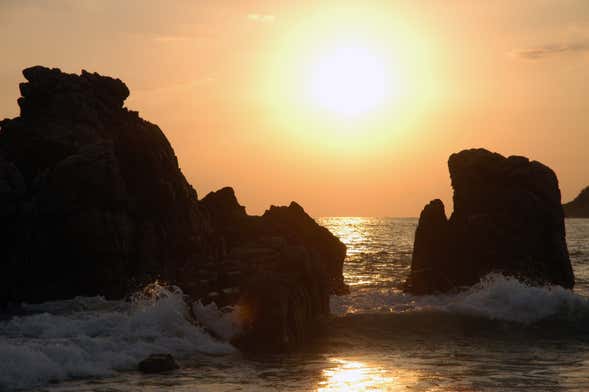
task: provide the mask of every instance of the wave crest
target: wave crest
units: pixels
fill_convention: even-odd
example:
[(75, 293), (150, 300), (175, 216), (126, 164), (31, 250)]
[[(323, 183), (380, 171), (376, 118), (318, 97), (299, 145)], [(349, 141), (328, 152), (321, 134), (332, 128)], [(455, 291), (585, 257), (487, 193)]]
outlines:
[(354, 313), (385, 312), (393, 313), (404, 312), (444, 312), (527, 324), (554, 318), (563, 318), (568, 320), (589, 319), (589, 299), (559, 286), (534, 287), (510, 277), (499, 274), (489, 274), (478, 284), (465, 291), (455, 294), (416, 296), (392, 290), (359, 290), (347, 297), (331, 297), (331, 312), (340, 315)]
[(218, 354), (230, 353), (235, 350), (230, 344), (214, 339), (202, 327), (194, 325), (180, 289), (161, 285), (157, 282), (131, 297), (131, 302), (109, 301), (99, 297), (85, 298), (80, 297), (72, 300), (25, 306), (28, 311), (38, 311), (42, 313), (13, 318), (0, 324), (0, 390), (27, 388), (72, 378), (106, 376), (111, 375), (118, 371), (135, 369), (138, 362), (153, 353), (170, 353), (181, 359), (195, 353)]

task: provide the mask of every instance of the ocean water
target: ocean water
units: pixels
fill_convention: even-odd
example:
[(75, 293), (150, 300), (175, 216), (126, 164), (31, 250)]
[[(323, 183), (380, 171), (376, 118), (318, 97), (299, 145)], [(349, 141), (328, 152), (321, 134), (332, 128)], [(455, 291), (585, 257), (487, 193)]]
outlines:
[[(127, 301), (107, 301), (99, 297), (74, 299), (25, 307), (29, 314), (0, 321), (0, 391), (18, 390), (35, 391), (307, 391), (589, 391), (589, 220), (573, 219), (566, 222), (568, 243), (577, 282), (574, 292), (555, 287), (529, 287), (513, 279), (491, 274), (469, 290), (460, 294), (415, 297), (401, 293), (400, 286), (409, 270), (416, 219), (376, 218), (320, 218), (320, 222), (339, 236), (349, 249), (344, 272), (352, 293), (331, 299), (332, 317), (325, 321), (316, 340), (296, 353), (255, 356), (243, 354), (229, 344), (229, 338), (239, 331), (239, 309), (222, 309), (197, 303), (186, 305), (178, 289), (153, 284)], [(181, 363), (180, 371), (164, 375), (142, 375), (135, 370), (137, 363), (149, 353), (171, 352)], [(191, 315), (198, 319), (200, 326), (196, 326)]]

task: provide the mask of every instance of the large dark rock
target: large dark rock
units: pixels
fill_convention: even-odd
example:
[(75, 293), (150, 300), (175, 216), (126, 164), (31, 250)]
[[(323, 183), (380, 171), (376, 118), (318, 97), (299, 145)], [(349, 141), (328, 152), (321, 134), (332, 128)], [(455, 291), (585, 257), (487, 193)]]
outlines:
[(425, 207), (420, 217), (415, 239), (411, 272), (406, 285), (408, 291), (420, 294), (446, 291), (474, 284), (491, 271), (513, 276), (533, 284), (553, 284), (572, 289), (574, 280), (566, 243), (563, 212), (560, 202), (560, 192), (555, 172), (541, 163), (517, 156), (504, 157), (483, 149), (471, 149), (452, 155), (448, 163), (454, 194), (454, 210), (449, 220), (445, 217), (442, 201), (435, 200)]
[(317, 224), (303, 209), (299, 204), (293, 202), (288, 206), (273, 206), (263, 214), (262, 220), (274, 233), (278, 233), (286, 239), (288, 243), (302, 246), (311, 252), (310, 257), (324, 262), (316, 263), (320, 269), (317, 276), (321, 277), (322, 286), (325, 286), (330, 293), (344, 294), (349, 291), (343, 280), (343, 264), (346, 254), (346, 246), (327, 229)]
[(295, 202), (287, 207), (272, 207), (262, 216), (248, 216), (229, 187), (207, 195), (201, 202), (180, 170), (173, 149), (160, 129), (122, 106), (130, 91), (121, 80), (82, 71), (81, 75), (63, 73), (59, 70), (36, 66), (22, 71), (28, 82), (21, 84), (20, 117), (0, 121), (0, 265), (3, 280), (0, 286), (0, 306), (13, 302), (36, 302), (74, 297), (80, 295), (102, 295), (119, 299), (156, 278), (177, 285), (192, 298), (218, 302), (219, 306), (240, 303), (244, 309), (250, 309), (246, 331), (239, 341), (247, 342), (263, 330), (270, 349), (283, 348), (304, 341), (312, 331), (309, 326), (328, 311), (329, 295), (346, 291), (341, 270), (346, 251), (344, 245), (326, 229), (320, 226)]
[(121, 297), (132, 287), (157, 277), (174, 281), (188, 265), (213, 258), (216, 251), (207, 214), (197, 202), (197, 194), (182, 175), (175, 155), (165, 136), (157, 126), (141, 119), (136, 113), (123, 108), (123, 102), (130, 92), (120, 80), (82, 71), (82, 75), (66, 74), (59, 70), (36, 66), (22, 71), (28, 82), (20, 85), (22, 96), (18, 101), (21, 111), (20, 117), (0, 121), (0, 198), (3, 202), (0, 235), (3, 239), (0, 254), (5, 282), (1, 287), (1, 301), (40, 301), (84, 295), (102, 294), (108, 297)]
[(574, 200), (570, 202), (563, 205), (565, 217), (576, 218), (589, 218), (589, 187), (585, 187)]

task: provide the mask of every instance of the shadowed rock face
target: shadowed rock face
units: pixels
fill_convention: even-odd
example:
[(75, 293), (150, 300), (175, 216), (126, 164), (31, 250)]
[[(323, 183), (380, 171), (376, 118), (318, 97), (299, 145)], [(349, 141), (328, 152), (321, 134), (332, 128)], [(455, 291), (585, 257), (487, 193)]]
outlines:
[(245, 314), (244, 331), (233, 343), (249, 350), (264, 351), (296, 347), (312, 336), (319, 317), (329, 314), (329, 295), (347, 293), (347, 287), (343, 282), (342, 268), (346, 252), (346, 246), (326, 229), (318, 225), (297, 203), (293, 202), (287, 207), (272, 207), (261, 216), (249, 216), (238, 202), (231, 188), (224, 188), (206, 196), (201, 203), (210, 211), (214, 230), (224, 238), (225, 256), (218, 264), (219, 270), (210, 286), (227, 288), (213, 291), (204, 298), (222, 305), (237, 302)]
[[(420, 215), (419, 224), (416, 231), (414, 245), (414, 250), (412, 258), (411, 279), (411, 289), (413, 292), (424, 293), (429, 291), (432, 284), (437, 281), (444, 281), (444, 277), (440, 276), (441, 271), (449, 270), (448, 255), (448, 237), (449, 225), (445, 213), (443, 204), (441, 200), (437, 199), (430, 202), (423, 210)], [(432, 268), (432, 263), (435, 259), (435, 268)]]
[(59, 70), (36, 66), (22, 71), (28, 82), (21, 84), (20, 117), (0, 121), (0, 265), (3, 281), (0, 287), (0, 305), (12, 302), (38, 302), (84, 295), (101, 295), (118, 299), (156, 278), (175, 284), (193, 298), (225, 305), (240, 303), (249, 310), (249, 327), (240, 339), (245, 347), (255, 337), (264, 337), (269, 350), (288, 348), (305, 341), (314, 322), (328, 311), (329, 294), (345, 292), (342, 270), (346, 247), (326, 229), (320, 226), (295, 202), (287, 207), (272, 207), (262, 216), (248, 216), (230, 187), (211, 193), (199, 202), (196, 192), (181, 173), (174, 151), (160, 129), (122, 106), (130, 91), (120, 80), (82, 71), (81, 75), (63, 73)]
[(474, 284), (490, 272), (501, 272), (537, 284), (554, 284), (572, 288), (574, 280), (565, 238), (564, 219), (557, 179), (553, 171), (541, 163), (523, 157), (513, 156), (507, 158), (483, 149), (471, 149), (452, 155), (448, 163), (454, 194), (454, 211), (448, 221), (445, 216), (442, 202), (438, 200), (431, 202), (422, 212), (416, 233), (411, 273), (407, 281), (407, 290), (414, 293), (423, 294), (450, 290)]
[(589, 218), (589, 187), (584, 188), (578, 196), (572, 201), (563, 205), (564, 213), (566, 217), (575, 218)]

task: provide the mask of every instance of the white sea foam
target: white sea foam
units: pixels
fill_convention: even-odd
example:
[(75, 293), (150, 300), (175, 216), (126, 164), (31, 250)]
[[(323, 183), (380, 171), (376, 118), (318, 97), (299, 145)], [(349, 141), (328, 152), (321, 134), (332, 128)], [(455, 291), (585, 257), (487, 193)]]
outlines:
[(55, 302), (26, 307), (43, 313), (14, 318), (0, 323), (0, 390), (9, 390), (43, 385), (51, 381), (82, 377), (109, 376), (120, 370), (133, 370), (139, 361), (152, 353), (171, 353), (179, 359), (195, 353), (220, 354), (233, 352), (234, 348), (230, 344), (216, 340), (192, 322), (180, 290), (154, 284), (145, 291), (133, 297), (131, 302), (107, 301), (102, 298), (77, 298), (73, 300)]
[(240, 312), (239, 306), (232, 306), (219, 309), (214, 302), (204, 306), (199, 300), (192, 305), (194, 318), (208, 330), (225, 341), (229, 341), (241, 331)]
[(481, 283), (462, 294), (458, 295), (454, 301), (450, 301), (446, 306), (446, 310), (482, 316), (491, 319), (495, 319), (526, 323), (531, 323), (554, 317), (573, 319), (589, 316), (589, 298), (577, 294), (570, 290), (557, 286), (534, 287), (525, 284), (513, 278), (497, 274), (493, 274), (483, 279)]
[(498, 274), (490, 274), (478, 284), (467, 290), (458, 294), (440, 295), (414, 296), (397, 291), (368, 289), (359, 291), (346, 297), (331, 297), (331, 309), (333, 313), (338, 314), (365, 312), (410, 312), (433, 311), (461, 314), (482, 317), (494, 320), (501, 320), (522, 323), (532, 323), (554, 317), (573, 319), (582, 318), (589, 318), (589, 298), (583, 296), (558, 286), (536, 287), (530, 286), (515, 279)]

